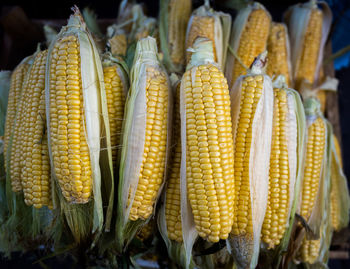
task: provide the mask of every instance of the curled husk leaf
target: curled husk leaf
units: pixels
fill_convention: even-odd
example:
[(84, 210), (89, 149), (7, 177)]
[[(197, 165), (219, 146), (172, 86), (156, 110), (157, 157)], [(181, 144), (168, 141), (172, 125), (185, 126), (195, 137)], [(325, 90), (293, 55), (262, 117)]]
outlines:
[(253, 234), (234, 235), (232, 231), (227, 241), (227, 246), (229, 251), (233, 256), (234, 261), (237, 268), (255, 268), (257, 264), (259, 254), (261, 230), (266, 210), (268, 198), (269, 170), (269, 163), (271, 147), (273, 109), (273, 91), (271, 79), (267, 75), (263, 75), (266, 62), (266, 51), (258, 56), (248, 74), (239, 78), (234, 85), (230, 93), (231, 101), (232, 124), (234, 143), (236, 146), (236, 134), (238, 127), (238, 121), (241, 111), (240, 105), (242, 97), (242, 83), (244, 79), (249, 76), (253, 77), (257, 76), (261, 76), (263, 83), (262, 93), (257, 105), (254, 115), (252, 115), (252, 133), (249, 163), (249, 179), (250, 199), (252, 215)]

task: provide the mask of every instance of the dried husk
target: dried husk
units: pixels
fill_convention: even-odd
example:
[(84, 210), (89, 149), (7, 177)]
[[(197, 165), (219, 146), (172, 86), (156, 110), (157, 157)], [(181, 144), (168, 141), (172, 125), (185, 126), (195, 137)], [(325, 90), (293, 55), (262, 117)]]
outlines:
[[(250, 152), (249, 169), (249, 173), (251, 205), (253, 224), (253, 239), (248, 235), (243, 235), (235, 236), (231, 233), (227, 241), (227, 246), (229, 251), (233, 256), (235, 264), (237, 268), (255, 268), (257, 264), (259, 254), (261, 230), (266, 210), (268, 195), (269, 171), (269, 163), (271, 147), (273, 109), (273, 91), (271, 79), (266, 75), (264, 75), (264, 67), (267, 53), (265, 51), (255, 60), (250, 71), (246, 76), (262, 75), (264, 80), (263, 85), (263, 89), (261, 97), (257, 105), (256, 111), (253, 117), (252, 128), (252, 138)], [(242, 81), (245, 76), (241, 76), (236, 82), (230, 93), (231, 101), (232, 124), (234, 143), (236, 138), (235, 136), (238, 123), (238, 119), (240, 112), (241, 90), (241, 85)]]
[(228, 53), (225, 65), (225, 77), (227, 78), (229, 86), (234, 85), (235, 81), (233, 81), (232, 75), (232, 71), (235, 65), (240, 65), (241, 63), (237, 60), (235, 55), (230, 51), (231, 49), (237, 56), (237, 51), (240, 43), (241, 35), (244, 29), (250, 15), (254, 10), (260, 9), (264, 10), (269, 17), (271, 22), (271, 17), (269, 13), (262, 4), (256, 2), (247, 5), (245, 8), (241, 9), (235, 18), (231, 30), (230, 38), (228, 42), (230, 49), (228, 52)]
[[(230, 35), (231, 25), (231, 20), (232, 20), (230, 15), (222, 12), (216, 11), (209, 6), (209, 1), (205, 1), (205, 4), (194, 10), (188, 22), (186, 34), (186, 46), (188, 45), (188, 38), (194, 16), (210, 17), (214, 17), (214, 40), (213, 40), (216, 53), (215, 58), (222, 71), (225, 65), (227, 53), (228, 43)], [(187, 60), (189, 61), (191, 58), (191, 49), (188, 47), (186, 47), (187, 50)]]
[[(123, 140), (119, 173), (118, 200), (116, 231), (116, 248), (119, 253), (123, 253), (128, 245), (135, 235), (138, 230), (149, 221), (153, 214), (146, 220), (139, 219), (136, 221), (129, 220), (129, 216), (139, 179), (140, 170), (142, 162), (145, 139), (146, 121), (146, 111), (147, 107), (146, 98), (146, 67), (152, 67), (157, 69), (165, 75), (167, 74), (157, 58), (157, 50), (156, 41), (153, 37), (148, 37), (140, 40), (137, 44), (133, 67), (130, 74), (130, 88), (126, 102), (125, 114), (125, 118), (123, 126)], [(168, 83), (168, 119), (167, 130), (170, 130), (172, 110), (172, 97), (169, 80)], [(167, 136), (166, 161), (168, 157), (170, 139), (170, 132), (167, 132)], [(158, 193), (159, 195), (163, 186), (160, 186)], [(127, 205), (128, 196), (131, 204)], [(155, 210), (156, 200), (152, 209)], [(164, 180), (166, 177), (166, 172), (164, 173)], [(165, 171), (166, 171), (166, 162), (165, 164)]]
[(314, 86), (318, 84), (320, 69), (322, 65), (324, 53), (324, 49), (330, 29), (331, 24), (332, 20), (332, 13), (328, 5), (325, 1), (320, 1), (310, 0), (309, 2), (296, 4), (288, 8), (284, 15), (284, 19), (288, 27), (290, 41), (291, 51), (292, 73), (294, 80), (296, 75), (298, 68), (299, 61), (304, 43), (305, 35), (310, 15), (312, 9), (320, 7), (323, 13), (322, 32), (322, 36), (320, 44), (317, 64), (314, 76), (314, 81), (311, 86)]
[[(52, 43), (48, 51), (45, 86), (47, 123), (49, 147), (49, 152), (51, 163), (52, 182), (53, 192), (53, 206), (61, 211), (68, 225), (76, 243), (88, 240), (92, 240), (94, 246), (94, 242), (99, 237), (102, 230), (105, 217), (106, 225), (106, 230), (109, 230), (109, 224), (112, 216), (113, 202), (112, 204), (114, 194), (111, 149), (106, 96), (104, 87), (102, 65), (96, 46), (90, 33), (89, 33), (78, 9), (75, 6), (74, 13), (70, 18), (67, 26), (63, 27)], [(78, 39), (80, 46), (81, 72), (84, 104), (86, 132), (86, 137), (89, 149), (91, 168), (92, 172), (93, 196), (87, 204), (76, 204), (68, 203), (64, 198), (59, 187), (54, 170), (54, 164), (52, 160), (52, 154), (50, 132), (50, 69), (51, 55), (55, 42), (67, 35), (75, 35)], [(109, 193), (103, 193), (103, 197), (108, 201), (103, 205), (102, 197), (102, 191), (107, 189)], [(106, 209), (104, 218), (103, 206)]]

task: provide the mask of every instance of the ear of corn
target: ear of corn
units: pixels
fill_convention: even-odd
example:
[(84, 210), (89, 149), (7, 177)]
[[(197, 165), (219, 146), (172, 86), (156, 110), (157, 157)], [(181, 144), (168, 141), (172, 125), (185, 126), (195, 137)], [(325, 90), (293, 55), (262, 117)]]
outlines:
[[(47, 60), (45, 86), (48, 135), (50, 157), (54, 180), (58, 187), (58, 196), (61, 209), (65, 215), (68, 224), (76, 241), (80, 241), (91, 233), (98, 236), (103, 224), (103, 216), (101, 190), (101, 185), (109, 191), (104, 197), (107, 202), (106, 229), (108, 229), (112, 209), (113, 191), (112, 157), (110, 143), (109, 125), (101, 62), (96, 48), (92, 38), (88, 32), (78, 9), (74, 8), (74, 14), (70, 17), (67, 27), (63, 28), (49, 48)], [(101, 182), (100, 159), (104, 160), (102, 164), (103, 182)], [(100, 153), (100, 147), (108, 149)], [(86, 206), (78, 205), (87, 202)]]
[(26, 84), (24, 90), (24, 97), (26, 101), (22, 109), (22, 123), (23, 127), (26, 131), (22, 133), (21, 163), (20, 173), (21, 181), (26, 205), (32, 205), (36, 208), (40, 208), (43, 206), (52, 206), (50, 170), (49, 158), (46, 129), (45, 96), (45, 68), (47, 51), (41, 51), (36, 54), (33, 64), (29, 72)]
[(308, 239), (318, 239), (320, 232), (320, 227), (322, 223), (322, 217), (324, 213), (325, 204), (328, 198), (328, 187), (330, 184), (330, 161), (331, 139), (330, 141), (331, 128), (330, 124), (324, 119), (320, 111), (320, 105), (317, 99), (313, 98), (309, 98), (304, 101), (308, 132), (307, 130), (306, 150), (304, 164), (304, 173), (301, 194), (299, 200), (299, 207), (297, 213), (301, 215), (305, 220), (311, 231), (308, 235)]
[(349, 220), (350, 200), (349, 193), (347, 185), (347, 180), (344, 173), (342, 169), (342, 163), (340, 147), (337, 138), (333, 133), (332, 140), (332, 146), (331, 169), (331, 192), (330, 196), (331, 202), (331, 212), (332, 226), (335, 231), (338, 231), (348, 226)]
[(185, 59), (185, 44), (186, 30), (187, 24), (191, 14), (192, 4), (190, 0), (168, 0), (164, 1), (160, 1), (159, 23), (160, 39), (161, 49), (164, 56), (163, 61), (165, 65), (169, 71), (181, 71), (184, 69)]
[(185, 117), (181, 120), (183, 129), (186, 125), (186, 136), (180, 136), (186, 147), (182, 149), (182, 157), (186, 162), (186, 178), (188, 197), (194, 217), (195, 226), (199, 235), (211, 242), (217, 242), (221, 239), (226, 239), (231, 230), (233, 213), (233, 152), (232, 129), (230, 103), (227, 83), (221, 70), (215, 65), (211, 40), (198, 38), (193, 45), (194, 52), (181, 82), (180, 110), (185, 112)]
[(240, 78), (230, 93), (231, 97), (232, 120), (234, 144), (234, 211), (233, 226), (229, 241), (229, 250), (233, 255), (236, 265), (240, 268), (253, 268), (256, 266), (259, 253), (261, 230), (268, 200), (268, 183), (269, 181), (268, 172), (271, 144), (273, 109), (273, 93), (272, 84), (270, 78), (263, 74), (266, 58), (266, 53), (262, 53), (255, 61), (249, 74)]
[(187, 51), (186, 60), (187, 64), (191, 59), (191, 54), (192, 54), (189, 50), (193, 45), (195, 41), (198, 37), (202, 37), (210, 39), (213, 43), (214, 61), (219, 64), (220, 68), (223, 69), (226, 60), (227, 46), (230, 31), (231, 27), (231, 17), (227, 14), (220, 12), (215, 11), (206, 4), (197, 9), (193, 11), (193, 12), (188, 23), (186, 35), (186, 43), (185, 47)]
[(279, 75), (284, 75), (286, 81), (288, 85), (292, 86), (291, 75), (290, 49), (288, 33), (286, 25), (282, 23), (277, 23), (273, 22), (271, 25), (267, 45), (268, 54), (267, 73), (271, 78), (272, 76), (276, 77)]
[(125, 56), (126, 55), (127, 47), (127, 38), (126, 34), (122, 33), (117, 33), (113, 35), (108, 41), (112, 55), (115, 57), (121, 56)]
[(226, 63), (225, 72), (229, 85), (230, 90), (238, 77), (247, 73), (246, 68), (250, 67), (256, 57), (266, 49), (271, 20), (271, 16), (260, 3), (254, 2), (254, 3), (241, 10), (236, 17), (232, 27), (229, 45), (231, 48), (228, 54)]
[(327, 4), (323, 2), (319, 4), (312, 0), (308, 2), (303, 4), (293, 6), (289, 8), (285, 15), (285, 19), (288, 26), (291, 48), (291, 55), (294, 81), (297, 90), (299, 90), (303, 80), (307, 80), (313, 87), (318, 83), (319, 73), (323, 59), (323, 51), (330, 28), (332, 17), (331, 12)]
[(123, 130), (123, 142), (121, 155), (119, 189), (118, 198), (117, 234), (118, 248), (121, 251), (125, 245), (127, 245), (135, 234), (139, 227), (143, 225), (152, 214), (154, 210), (154, 206), (162, 187), (166, 169), (167, 145), (170, 138), (169, 128), (171, 111), (170, 101), (172, 100), (167, 74), (161, 66), (157, 57), (156, 39), (149, 37), (138, 41), (133, 67), (131, 71), (131, 87), (126, 104), (126, 109), (125, 122)]
[(124, 110), (125, 102), (129, 86), (128, 79), (125, 69), (125, 64), (123, 64), (118, 60), (108, 55), (104, 55), (103, 64), (104, 80), (106, 92), (109, 123), (111, 139), (112, 154), (113, 168), (116, 169), (119, 162), (118, 158), (117, 158), (121, 143), (121, 139), (122, 125), (124, 117)]
[(17, 109), (18, 108), (22, 92), (25, 77), (30, 66), (29, 59), (30, 61), (30, 57), (27, 57), (16, 67), (11, 76), (11, 82), (9, 94), (8, 98), (8, 102), (6, 116), (5, 128), (4, 141), (4, 156), (7, 156), (7, 150), (9, 143), (10, 137), (12, 133)]

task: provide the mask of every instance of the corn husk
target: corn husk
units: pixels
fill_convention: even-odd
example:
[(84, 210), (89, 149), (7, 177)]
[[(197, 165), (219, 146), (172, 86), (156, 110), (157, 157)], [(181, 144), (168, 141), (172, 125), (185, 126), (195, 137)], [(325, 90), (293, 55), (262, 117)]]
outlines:
[[(349, 222), (350, 199), (346, 176), (343, 171), (340, 156), (337, 152), (335, 143), (336, 143), (334, 135), (332, 137), (331, 175), (331, 206), (330, 211), (332, 216), (332, 227), (336, 232), (348, 226)], [(335, 224), (333, 221), (336, 219)]]
[(191, 56), (191, 48), (195, 40), (190, 44), (188, 39), (193, 19), (197, 16), (202, 17), (214, 17), (214, 40), (212, 40), (213, 44), (215, 48), (215, 53), (214, 57), (216, 61), (222, 70), (224, 70), (225, 62), (226, 62), (227, 48), (230, 34), (231, 26), (231, 16), (225, 13), (216, 11), (209, 6), (209, 1), (205, 1), (205, 4), (194, 10), (188, 22), (187, 30), (186, 35), (187, 63), (189, 63)]
[[(229, 83), (229, 87), (233, 86), (235, 82), (232, 77), (233, 73), (232, 74), (235, 65), (241, 65), (240, 60), (236, 58), (237, 52), (240, 42), (241, 36), (250, 15), (254, 10), (260, 9), (265, 10), (269, 17), (271, 22), (271, 17), (270, 15), (263, 5), (257, 2), (253, 2), (244, 8), (240, 10), (235, 19), (232, 26), (229, 42), (229, 49), (226, 61), (225, 70), (225, 75)], [(246, 67), (249, 68), (249, 66)]]
[[(227, 246), (234, 259), (237, 268), (255, 268), (258, 261), (261, 229), (263, 222), (266, 210), (268, 195), (269, 171), (269, 163), (271, 147), (273, 109), (273, 94), (272, 83), (269, 77), (264, 74), (264, 67), (267, 53), (263, 52), (254, 62), (251, 70), (247, 76), (263, 75), (263, 89), (261, 97), (257, 105), (256, 111), (253, 117), (252, 128), (252, 137), (249, 162), (250, 166), (249, 173), (251, 205), (253, 224), (253, 239), (248, 235), (243, 235), (235, 236), (231, 233), (227, 241)], [(241, 84), (244, 76), (241, 76), (236, 82), (230, 93), (231, 101), (232, 124), (234, 143), (236, 138), (236, 133), (240, 111), (241, 93)]]
[(4, 135), (5, 123), (7, 107), (7, 104), (10, 86), (11, 72), (12, 71), (0, 71), (0, 137), (2, 138)]
[[(290, 7), (284, 15), (284, 19), (287, 23), (289, 34), (291, 50), (292, 72), (293, 77), (295, 80), (296, 72), (298, 69), (299, 59), (301, 55), (302, 49), (304, 42), (305, 34), (307, 27), (310, 15), (312, 9), (320, 7), (323, 13), (322, 33), (322, 37), (321, 41), (319, 45), (319, 52), (317, 64), (314, 76), (314, 82), (309, 82), (314, 86), (318, 84), (320, 69), (323, 61), (324, 47), (329, 33), (332, 20), (332, 14), (330, 9), (328, 5), (325, 1), (319, 1), (311, 0), (305, 3), (300, 3)], [(297, 85), (299, 91), (300, 85)]]
[[(56, 39), (52, 42), (48, 52), (45, 83), (46, 105), (49, 150), (52, 172), (53, 202), (54, 208), (58, 208), (62, 213), (76, 243), (92, 238), (96, 240), (99, 236), (102, 230), (105, 218), (106, 230), (109, 230), (109, 225), (113, 209), (113, 184), (112, 159), (106, 96), (104, 87), (102, 67), (98, 52), (92, 37), (88, 31), (80, 13), (77, 7), (74, 7), (74, 13), (70, 18), (67, 26), (63, 27)], [(54, 165), (52, 157), (52, 148), (50, 133), (50, 65), (54, 43), (63, 37), (72, 34), (76, 36), (80, 45), (81, 75), (82, 79), (86, 132), (86, 138), (89, 149), (93, 185), (92, 189), (93, 197), (87, 204), (76, 204), (68, 203), (63, 196), (54, 171)], [(108, 190), (108, 193), (104, 193), (104, 197), (108, 202), (103, 205), (101, 186)], [(103, 206), (106, 208), (104, 213)]]
[[(125, 117), (123, 128), (123, 141), (119, 174), (118, 199), (118, 204), (116, 230), (116, 247), (118, 252), (122, 253), (133, 238), (137, 231), (143, 227), (149, 220), (152, 215), (146, 220), (139, 219), (136, 221), (129, 220), (130, 211), (135, 194), (139, 179), (139, 175), (142, 162), (145, 137), (146, 121), (146, 67), (152, 67), (157, 69), (164, 74), (166, 74), (157, 57), (157, 51), (156, 40), (150, 36), (138, 42), (134, 59), (134, 63), (130, 75), (130, 88), (126, 102)], [(170, 130), (171, 123), (172, 103), (172, 97), (169, 83), (168, 92), (168, 122), (167, 129)], [(167, 160), (170, 138), (170, 132), (167, 132), (167, 148), (166, 158)], [(128, 197), (131, 203), (128, 206)], [(160, 193), (162, 185), (157, 192)], [(156, 200), (153, 207), (155, 211)], [(163, 176), (166, 178), (166, 171)], [(166, 162), (165, 164), (165, 172), (166, 170)]]
[(169, 72), (181, 72), (184, 68), (186, 52), (185, 51), (185, 40), (187, 24), (189, 19), (192, 7), (192, 4), (190, 0), (181, 0), (183, 1), (175, 0), (166, 0), (164, 1), (160, 1), (159, 24), (161, 50), (164, 56), (163, 58), (163, 62)]
[(265, 243), (262, 243), (262, 251), (268, 258), (267, 262), (271, 264), (273, 268), (277, 268), (281, 262), (284, 254), (287, 250), (292, 231), (296, 211), (302, 185), (301, 186), (304, 169), (303, 157), (305, 153), (306, 127), (306, 122), (303, 104), (300, 96), (298, 92), (286, 86), (284, 75), (279, 75), (273, 84), (274, 88), (284, 89), (287, 93), (288, 107), (289, 114), (288, 119), (289, 125), (288, 152), (290, 167), (290, 186), (289, 191), (290, 203), (288, 208), (289, 212), (287, 216), (287, 226), (283, 237), (279, 245), (275, 246), (275, 248), (267, 251)]

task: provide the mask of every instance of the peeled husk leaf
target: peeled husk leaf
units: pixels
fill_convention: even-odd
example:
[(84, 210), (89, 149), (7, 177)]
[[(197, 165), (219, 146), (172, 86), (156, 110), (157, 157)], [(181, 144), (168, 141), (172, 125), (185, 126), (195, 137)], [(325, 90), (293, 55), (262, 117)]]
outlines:
[(240, 64), (236, 58), (230, 50), (232, 49), (235, 54), (236, 54), (239, 47), (242, 32), (244, 31), (246, 24), (251, 13), (255, 10), (260, 9), (264, 10), (269, 17), (271, 22), (271, 17), (269, 13), (262, 4), (256, 2), (252, 2), (254, 3), (248, 5), (244, 8), (240, 10), (235, 19), (232, 26), (228, 46), (231, 48), (229, 49), (225, 65), (225, 76), (227, 79), (229, 85), (234, 85), (235, 81), (232, 81), (232, 71), (234, 68), (235, 64)]
[[(192, 5), (190, 0), (176, 0), (178, 1), (170, 0), (160, 0), (159, 25), (159, 31), (161, 50), (163, 54), (163, 62), (169, 72), (181, 72), (184, 68), (184, 63), (186, 54), (185, 47), (185, 43), (186, 27), (191, 13)], [(170, 40), (169, 34), (170, 36), (169, 29), (171, 25), (178, 30), (176, 39), (177, 43), (173, 40)], [(175, 18), (169, 19), (169, 17), (172, 12), (175, 12)], [(176, 58), (182, 59), (179, 61), (176, 60), (173, 55), (179, 54), (183, 54), (180, 56), (176, 56)], [(173, 44), (169, 43), (173, 41)]]
[(334, 223), (332, 223), (332, 226), (335, 231), (339, 231), (339, 230), (348, 226), (349, 222), (350, 199), (346, 176), (343, 171), (340, 158), (336, 151), (334, 136), (332, 136), (332, 140), (331, 173), (331, 195), (332, 199), (331, 206), (331, 211), (334, 210), (333, 205), (334, 200), (339, 211), (336, 215), (337, 221), (337, 225)]
[(283, 254), (286, 253), (291, 235), (296, 211), (298, 203), (298, 198), (300, 195), (304, 166), (303, 157), (305, 153), (306, 131), (306, 123), (304, 107), (300, 96), (298, 92), (292, 89), (287, 87), (284, 76), (278, 76), (273, 84), (274, 88), (284, 89), (287, 93), (289, 117), (288, 121), (290, 122), (289, 127), (290, 134), (288, 141), (289, 145), (288, 149), (289, 163), (293, 163), (290, 173), (291, 176), (290, 181), (290, 195), (289, 193), (290, 200), (289, 211), (286, 230), (280, 244), (271, 250), (267, 250), (262, 242), (262, 253), (267, 259), (266, 263), (270, 264), (274, 268), (278, 268), (283, 258)]
[[(123, 253), (128, 245), (135, 235), (137, 231), (141, 229), (143, 225), (147, 224), (151, 216), (146, 220), (139, 219), (136, 221), (129, 220), (130, 211), (135, 194), (139, 179), (139, 175), (142, 162), (145, 138), (147, 106), (146, 99), (146, 67), (152, 67), (157, 69), (165, 75), (166, 74), (157, 57), (157, 51), (156, 40), (151, 37), (147, 37), (138, 42), (134, 59), (134, 63), (130, 75), (130, 88), (126, 102), (125, 117), (123, 128), (122, 148), (119, 175), (117, 220), (116, 227), (116, 248), (119, 253)], [(167, 130), (170, 130), (172, 110), (172, 95), (170, 89), (170, 84), (168, 80), (169, 85), (168, 100), (168, 121)], [(166, 161), (168, 157), (170, 139), (170, 132), (167, 132), (167, 138)], [(160, 193), (163, 186), (160, 186), (158, 193)], [(156, 204), (156, 200), (152, 209), (155, 210)], [(130, 204), (127, 206), (128, 198), (130, 198)], [(164, 172), (164, 178), (166, 178), (166, 172)]]
[[(216, 53), (215, 57), (218, 64), (223, 71), (224, 69), (226, 59), (228, 44), (231, 28), (231, 20), (232, 20), (230, 15), (222, 12), (216, 11), (209, 6), (209, 1), (205, 1), (205, 4), (194, 10), (188, 22), (186, 34), (186, 45), (189, 42), (187, 41), (191, 27), (194, 16), (210, 17), (214, 17), (214, 40), (213, 40)], [(187, 48), (187, 53), (191, 52), (191, 48)]]
[(319, 79), (320, 69), (322, 65), (325, 44), (327, 40), (332, 20), (332, 13), (328, 5), (325, 1), (316, 1), (312, 0), (305, 3), (300, 3), (292, 6), (288, 8), (284, 15), (284, 19), (288, 26), (290, 42), (291, 50), (292, 72), (294, 78), (298, 69), (298, 62), (301, 55), (302, 49), (304, 42), (305, 34), (307, 27), (311, 11), (314, 8), (318, 8), (319, 5), (323, 13), (322, 32), (322, 36), (320, 44), (319, 51), (318, 60), (314, 76), (314, 84), (313, 86), (317, 85)]
[[(161, 207), (159, 208), (157, 222), (158, 228), (161, 235), (167, 247), (168, 254), (172, 261), (182, 268), (194, 268), (194, 263), (192, 259), (192, 254), (186, 252), (184, 243), (189, 239), (183, 236), (183, 242), (177, 242), (173, 240), (169, 239), (167, 231), (167, 226), (165, 214), (166, 189), (167, 186), (165, 185), (161, 199)], [(175, 73), (172, 73), (170, 77), (173, 92), (173, 96), (176, 96), (176, 90), (178, 86), (181, 81)], [(182, 222), (182, 231), (187, 234), (188, 232), (183, 230), (187, 228)], [(180, 190), (181, 201), (186, 198)], [(181, 211), (181, 216), (187, 214), (192, 211), (183, 212)], [(190, 244), (194, 245), (194, 240), (192, 238), (191, 241), (193, 240)], [(176, 113), (181, 113), (178, 111), (173, 111)], [(176, 137), (172, 136), (173, 139), (177, 139)], [(185, 256), (190, 254), (190, 257)], [(174, 133), (174, 127), (173, 130)]]
[[(106, 208), (105, 214), (106, 230), (108, 230), (113, 208), (113, 181), (112, 163), (109, 126), (106, 97), (103, 80), (103, 72), (100, 58), (92, 37), (89, 33), (78, 9), (75, 6), (74, 13), (70, 18), (67, 26), (62, 29), (50, 46), (47, 59), (45, 87), (48, 136), (49, 146), (49, 152), (51, 163), (53, 195), (53, 207), (59, 209), (69, 228), (76, 243), (92, 239), (92, 242), (98, 238), (103, 228), (104, 214), (103, 207)], [(58, 40), (67, 35), (75, 35), (78, 39), (80, 46), (81, 72), (82, 81), (85, 116), (86, 137), (89, 148), (90, 159), (92, 174), (92, 182), (93, 186), (92, 191), (92, 198), (87, 204), (73, 204), (66, 201), (61, 192), (54, 170), (54, 165), (52, 159), (52, 154), (50, 132), (50, 68), (51, 56), (54, 45)], [(103, 193), (103, 197), (108, 201), (103, 205), (102, 195), (102, 190), (108, 190), (108, 193)]]
[(11, 72), (12, 71), (0, 71), (0, 137), (3, 137), (4, 135), (5, 122), (7, 105), (8, 98), (10, 86)]
[[(255, 268), (257, 264), (259, 254), (261, 230), (266, 210), (268, 195), (269, 171), (269, 163), (271, 147), (273, 109), (273, 91), (271, 79), (264, 74), (263, 68), (265, 64), (266, 52), (260, 55), (255, 61), (250, 72), (246, 76), (262, 75), (264, 80), (262, 94), (257, 106), (256, 111), (253, 117), (252, 128), (252, 138), (250, 151), (249, 170), (250, 192), (253, 223), (253, 237), (240, 235), (236, 237), (231, 233), (227, 241), (227, 246), (229, 251), (233, 256), (237, 268)], [(231, 101), (232, 125), (234, 140), (235, 144), (235, 136), (238, 123), (238, 119), (240, 112), (240, 108), (242, 81), (245, 76), (241, 76), (236, 82), (230, 93)]]

